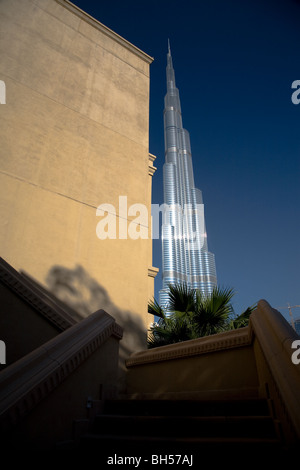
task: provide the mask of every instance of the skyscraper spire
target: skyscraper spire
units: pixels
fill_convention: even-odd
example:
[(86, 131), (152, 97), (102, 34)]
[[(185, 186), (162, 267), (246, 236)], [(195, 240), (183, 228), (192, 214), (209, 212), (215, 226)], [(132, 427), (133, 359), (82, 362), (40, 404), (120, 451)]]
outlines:
[(167, 63), (167, 67), (166, 71), (167, 75), (167, 91), (168, 91), (176, 87), (175, 82), (175, 73), (173, 68), (172, 57), (171, 55), (170, 42), (168, 38), (168, 46)]
[(183, 128), (182, 121), (179, 91), (176, 87), (174, 70), (172, 60), (169, 39), (168, 42), (167, 65), (166, 69), (167, 93), (165, 97), (164, 120), (165, 150), (165, 162), (163, 170), (164, 186), (164, 201), (166, 209), (163, 216), (162, 233), (162, 252), (163, 264), (162, 268), (163, 286), (159, 294), (161, 307), (165, 307), (168, 300), (167, 292), (168, 284), (184, 283), (193, 288), (198, 289), (205, 294), (209, 294), (217, 283), (214, 255), (208, 251), (204, 217), (204, 209), (201, 191), (195, 187), (189, 133)]

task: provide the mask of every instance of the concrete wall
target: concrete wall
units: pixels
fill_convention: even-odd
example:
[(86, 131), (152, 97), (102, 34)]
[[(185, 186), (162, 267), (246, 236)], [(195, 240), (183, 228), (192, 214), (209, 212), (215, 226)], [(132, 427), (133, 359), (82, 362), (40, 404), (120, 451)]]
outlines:
[(243, 328), (197, 339), (169, 345), (135, 353), (127, 361), (128, 372), (127, 379), (127, 387), (130, 394), (163, 396), (173, 394), (188, 395), (196, 393), (200, 396), (209, 397), (213, 394), (224, 397), (247, 396), (257, 393), (258, 379), (256, 364), (248, 328)]
[[(0, 75), (6, 86), (6, 104), (1, 106), (0, 148), (0, 236), (1, 256), (17, 270), (23, 270), (47, 287), (57, 267), (63, 272), (84, 272), (105, 294), (118, 321), (122, 324), (122, 315), (137, 322), (145, 340), (145, 331), (151, 319), (147, 312), (147, 302), (153, 281), (147, 270), (152, 267), (152, 239), (124, 240), (100, 240), (96, 235), (96, 226), (100, 219), (96, 215), (96, 208), (103, 203), (112, 204), (116, 209), (118, 227), (119, 219), (119, 196), (127, 196), (129, 205), (140, 202), (150, 210), (151, 196), (151, 180), (148, 142), (149, 94), (149, 73), (150, 57), (72, 5), (62, 0), (3, 0), (0, 4), (0, 17), (2, 33)], [(93, 291), (80, 283), (76, 278), (70, 287), (65, 281), (65, 292), (60, 292), (63, 297), (76, 290), (86, 304), (83, 316), (104, 306), (92, 304)], [(148, 233), (148, 223), (141, 229)]]

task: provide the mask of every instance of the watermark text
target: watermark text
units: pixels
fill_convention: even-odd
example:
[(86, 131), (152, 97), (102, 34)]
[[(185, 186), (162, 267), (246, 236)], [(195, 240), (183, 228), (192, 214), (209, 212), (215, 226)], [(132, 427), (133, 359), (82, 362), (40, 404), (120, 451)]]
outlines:
[(297, 89), (292, 93), (291, 98), (293, 104), (298, 105), (300, 102), (300, 80), (294, 80), (291, 86), (292, 89)]
[(296, 365), (300, 364), (300, 340), (295, 340), (294, 342), (293, 340), (292, 346), (291, 344), (292, 349), (296, 349), (296, 351), (294, 351), (291, 357), (292, 362)]
[(160, 235), (160, 213), (163, 230), (162, 239), (183, 240), (187, 250), (196, 249), (201, 249), (205, 243), (206, 235), (204, 219), (204, 204), (185, 204), (183, 207), (178, 204), (166, 205), (168, 204), (151, 204), (151, 216), (149, 217), (147, 205), (136, 203), (128, 206), (127, 196), (119, 196), (119, 204), (117, 210), (113, 204), (106, 203), (99, 205), (96, 210), (96, 216), (101, 218), (96, 226), (96, 235), (100, 240), (113, 239), (159, 239)]
[(5, 345), (4, 341), (0, 340), (0, 364), (6, 364), (6, 343)]

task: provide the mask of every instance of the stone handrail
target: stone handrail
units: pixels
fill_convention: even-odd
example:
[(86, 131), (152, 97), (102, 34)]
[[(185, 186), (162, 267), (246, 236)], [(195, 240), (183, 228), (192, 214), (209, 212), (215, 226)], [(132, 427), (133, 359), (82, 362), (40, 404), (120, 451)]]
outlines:
[(251, 330), (247, 327), (236, 330), (227, 331), (213, 335), (196, 339), (159, 347), (144, 351), (139, 352), (132, 354), (126, 362), (127, 368), (143, 364), (152, 363), (201, 355), (227, 349), (235, 348), (251, 344), (252, 339), (251, 334)]
[(111, 336), (122, 339), (123, 329), (116, 323), (114, 319), (103, 310), (99, 310), (80, 322), (72, 326), (29, 354), (9, 366), (0, 373), (0, 429), (4, 431), (28, 414), (34, 407), (57, 387)]
[[(300, 440), (300, 364), (297, 365), (292, 362), (292, 354), (294, 351), (292, 344), (295, 340), (299, 340), (299, 336), (296, 332), (279, 312), (271, 307), (264, 299), (258, 302), (257, 309), (251, 314), (249, 326), (260, 347), (262, 353), (265, 359), (265, 363), (273, 380), (278, 395), (281, 403), (285, 410), (285, 414), (288, 414), (289, 420), (293, 423), (294, 429)], [(258, 353), (256, 352), (258, 362)]]
[(278, 433), (290, 446), (300, 442), (300, 364), (295, 364), (292, 360), (292, 356), (295, 351), (294, 341), (299, 341), (299, 336), (280, 313), (274, 309), (264, 300), (260, 300), (250, 317), (249, 325), (246, 327), (200, 338), (138, 352), (131, 355), (125, 363), (128, 369), (127, 382), (130, 393), (140, 396), (152, 395), (163, 396), (197, 394), (204, 396), (242, 396), (248, 393), (262, 398), (267, 399)]
[(63, 331), (75, 324), (76, 320), (64, 309), (56, 301), (55, 306), (42, 292), (38, 292), (33, 283), (29, 278), (24, 275), (22, 275), (13, 268), (2, 258), (0, 258), (0, 281), (5, 285), (23, 300), (33, 307), (36, 311), (51, 323), (59, 331)]

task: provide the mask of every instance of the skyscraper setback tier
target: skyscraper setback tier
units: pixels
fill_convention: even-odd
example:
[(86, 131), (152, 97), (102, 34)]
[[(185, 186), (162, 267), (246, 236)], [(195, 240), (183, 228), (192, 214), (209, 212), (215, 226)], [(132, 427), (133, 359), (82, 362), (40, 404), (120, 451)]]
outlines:
[(217, 282), (214, 254), (210, 253), (208, 249), (204, 215), (204, 208), (201, 191), (194, 186), (193, 168), (189, 134), (182, 126), (182, 119), (179, 92), (175, 84), (175, 75), (173, 67), (170, 46), (168, 48), (166, 73), (167, 81), (167, 93), (165, 97), (164, 119), (165, 149), (165, 163), (163, 168), (164, 196), (165, 210), (163, 214), (162, 231), (162, 274), (163, 286), (159, 293), (159, 302), (162, 307), (166, 307), (168, 300), (168, 284), (184, 283), (190, 287), (199, 290), (205, 295), (211, 293)]

